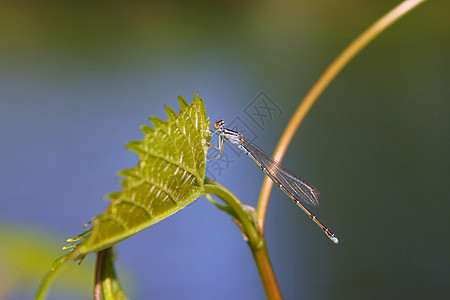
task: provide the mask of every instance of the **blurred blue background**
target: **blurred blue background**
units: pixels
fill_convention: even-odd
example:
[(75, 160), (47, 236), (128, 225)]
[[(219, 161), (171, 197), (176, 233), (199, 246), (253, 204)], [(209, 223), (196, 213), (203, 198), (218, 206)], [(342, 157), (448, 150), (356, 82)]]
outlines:
[[(257, 2), (253, 1), (184, 2), (172, 1), (162, 3), (120, 2), (81, 3), (77, 1), (52, 3), (17, 1), (0, 4), (0, 224), (0, 299), (29, 299), (53, 260), (62, 254), (64, 240), (83, 231), (82, 225), (107, 207), (103, 195), (121, 189), (115, 172), (136, 165), (138, 156), (123, 147), (128, 141), (143, 138), (139, 128), (153, 114), (165, 120), (164, 103), (178, 111), (177, 94), (192, 102), (192, 94), (199, 91), (211, 120), (222, 119), (239, 124), (265, 152), (272, 153), (281, 133), (304, 95), (340, 51), (368, 26), (400, 1), (348, 1)], [(275, 187), (267, 215), (266, 236), (269, 252), (283, 294), (286, 299), (310, 299), (447, 298), (450, 294), (449, 221), (450, 33), (448, 22), (449, 1), (428, 1), (387, 30), (352, 61), (319, 99), (297, 132), (283, 163), (320, 189), (323, 203), (312, 211), (339, 236), (341, 244), (334, 246), (297, 206)], [(250, 251), (232, 220), (202, 197), (189, 207), (118, 245), (117, 270), (129, 299), (265, 299), (265, 294)], [(256, 206), (263, 175), (250, 159), (236, 155), (228, 146), (226, 160), (209, 163), (208, 174), (230, 189), (245, 203)], [(74, 263), (53, 286), (48, 299), (91, 299), (94, 264), (93, 254), (80, 267)], [(264, 120), (251, 113), (259, 107)], [(264, 109), (262, 103), (279, 110)]]

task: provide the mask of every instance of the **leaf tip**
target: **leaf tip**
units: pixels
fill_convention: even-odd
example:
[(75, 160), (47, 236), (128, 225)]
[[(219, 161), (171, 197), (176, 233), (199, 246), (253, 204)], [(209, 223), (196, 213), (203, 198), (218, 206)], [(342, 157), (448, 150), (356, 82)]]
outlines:
[(125, 146), (125, 148), (136, 152), (139, 151), (142, 143), (141, 141), (132, 141), (128, 142)]
[(177, 118), (177, 114), (170, 106), (166, 105), (165, 104), (165, 109), (166, 113), (168, 116), (169, 121), (172, 121), (176, 119)]
[(151, 127), (147, 125), (142, 125), (140, 126), (141, 132), (142, 130), (145, 135), (152, 134), (154, 132), (154, 128)]
[(182, 110), (189, 106), (189, 103), (180, 95), (178, 95), (178, 99), (180, 106), (181, 110)]
[(149, 119), (152, 124), (153, 122), (153, 124), (155, 128), (155, 129), (162, 125), (163, 123), (164, 125), (164, 121), (163, 121), (157, 117), (153, 116), (152, 115)]

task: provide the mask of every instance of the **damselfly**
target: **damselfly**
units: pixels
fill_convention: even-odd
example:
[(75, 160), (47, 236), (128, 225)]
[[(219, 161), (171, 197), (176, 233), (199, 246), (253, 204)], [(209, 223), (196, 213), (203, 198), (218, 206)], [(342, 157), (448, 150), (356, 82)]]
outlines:
[(294, 201), (326, 234), (328, 238), (336, 244), (339, 243), (338, 238), (305, 207), (303, 203), (315, 206), (319, 204), (319, 194), (318, 190), (293, 173), (281, 164), (242, 136), (239, 132), (225, 128), (225, 120), (220, 120), (214, 123), (215, 132), (212, 135), (219, 133), (219, 145), (212, 145), (219, 150), (219, 154), (207, 160), (212, 160), (220, 158), (223, 154), (224, 146), (224, 139), (237, 146), (248, 156), (274, 181), (276, 185)]

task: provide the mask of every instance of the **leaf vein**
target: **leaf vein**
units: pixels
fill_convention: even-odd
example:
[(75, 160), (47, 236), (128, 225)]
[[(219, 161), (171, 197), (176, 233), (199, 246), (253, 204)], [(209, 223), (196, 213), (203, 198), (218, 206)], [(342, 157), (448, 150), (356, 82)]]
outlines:
[(178, 205), (178, 202), (176, 201), (174, 196), (167, 190), (161, 186), (149, 180), (143, 178), (144, 182), (145, 182), (157, 188), (163, 192), (168, 195), (171, 200), (171, 201), (175, 203), (175, 205)]
[(154, 153), (148, 150), (140, 148), (146, 154), (165, 161), (168, 163), (180, 168), (194, 176), (198, 183), (200, 183), (203, 181), (201, 180), (200, 180), (199, 176), (196, 171), (192, 170), (188, 167), (186, 167), (168, 158)]
[(146, 207), (141, 204), (137, 202), (134, 202), (130, 200), (126, 199), (119, 199), (120, 202), (123, 202), (131, 204), (134, 206), (135, 206), (144, 210), (150, 219), (154, 218), (150, 213)]
[(126, 226), (125, 222), (121, 221), (118, 215), (114, 215), (110, 214), (111, 215), (105, 215), (102, 217), (102, 221), (110, 219), (113, 221), (117, 222), (120, 226), (124, 228), (124, 230), (128, 230), (129, 229), (128, 226)]

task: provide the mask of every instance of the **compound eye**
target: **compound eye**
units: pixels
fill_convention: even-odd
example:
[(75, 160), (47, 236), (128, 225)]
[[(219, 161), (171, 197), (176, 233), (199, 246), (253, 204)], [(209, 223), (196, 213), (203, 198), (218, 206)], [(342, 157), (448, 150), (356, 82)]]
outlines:
[(225, 126), (225, 122), (224, 120), (220, 120), (214, 123), (214, 128), (217, 129), (221, 128), (221, 127)]

